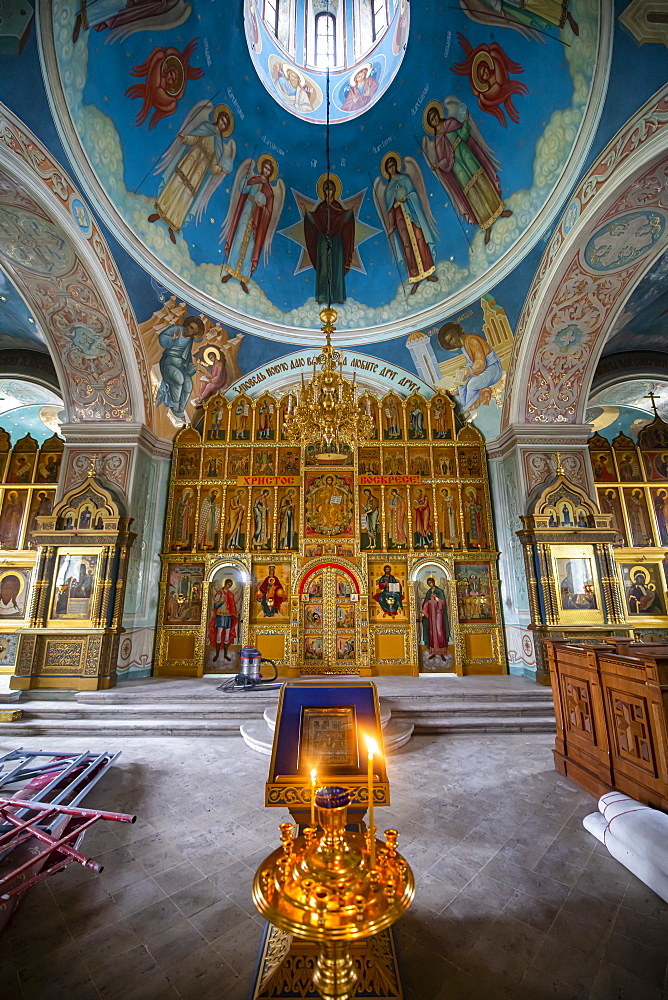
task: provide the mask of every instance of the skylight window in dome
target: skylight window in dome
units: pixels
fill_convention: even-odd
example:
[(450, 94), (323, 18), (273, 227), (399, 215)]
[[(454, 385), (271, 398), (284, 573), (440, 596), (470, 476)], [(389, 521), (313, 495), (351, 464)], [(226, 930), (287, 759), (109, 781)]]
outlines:
[(377, 102), (394, 78), (402, 62), (408, 41), (410, 16), (410, 0), (243, 0), (246, 36), (251, 57), (260, 78), (268, 91), (277, 102), (299, 118), (321, 124), (327, 119), (326, 92), (331, 94), (329, 121), (333, 124), (357, 117)]
[(336, 18), (332, 13), (321, 12), (316, 15), (315, 20), (315, 66), (320, 69), (333, 69), (336, 65)]

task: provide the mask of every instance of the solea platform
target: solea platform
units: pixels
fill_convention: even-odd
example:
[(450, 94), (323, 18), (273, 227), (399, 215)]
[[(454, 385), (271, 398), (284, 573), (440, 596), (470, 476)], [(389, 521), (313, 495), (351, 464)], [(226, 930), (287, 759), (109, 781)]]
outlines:
[[(250, 732), (256, 725), (270, 744), (272, 736), (267, 726), (278, 701), (278, 689), (247, 692), (228, 692), (216, 690), (227, 675), (208, 675), (200, 679), (176, 679), (152, 678), (125, 682), (111, 690), (92, 692), (38, 691), (0, 692), (0, 702), (23, 710), (20, 721), (0, 723), (0, 733), (29, 737), (53, 735), (122, 737), (127, 736), (198, 736), (239, 737), (242, 726)], [(413, 734), (555, 732), (551, 690), (522, 677), (512, 676), (463, 677), (430, 674), (417, 677), (374, 677), (384, 712), (390, 712), (387, 736), (392, 736), (394, 726), (414, 726)], [(326, 676), (321, 681), (329, 685), (338, 683), (336, 677)], [(353, 678), (346, 675), (340, 682), (349, 684)]]

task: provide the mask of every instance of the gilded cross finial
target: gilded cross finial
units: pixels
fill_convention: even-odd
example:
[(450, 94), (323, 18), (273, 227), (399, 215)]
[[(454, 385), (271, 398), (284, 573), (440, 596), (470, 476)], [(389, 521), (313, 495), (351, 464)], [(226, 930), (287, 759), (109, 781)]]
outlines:
[(560, 476), (564, 476), (565, 472), (562, 463), (562, 457), (560, 452), (557, 452), (555, 458), (556, 456), (556, 475)]
[(88, 478), (92, 478), (97, 475), (97, 468), (99, 456), (98, 454), (91, 455), (90, 464), (88, 474)]
[(653, 410), (655, 417), (659, 417), (658, 413), (657, 408), (655, 401), (657, 397), (653, 390), (650, 390), (648, 394), (643, 397), (650, 399)]

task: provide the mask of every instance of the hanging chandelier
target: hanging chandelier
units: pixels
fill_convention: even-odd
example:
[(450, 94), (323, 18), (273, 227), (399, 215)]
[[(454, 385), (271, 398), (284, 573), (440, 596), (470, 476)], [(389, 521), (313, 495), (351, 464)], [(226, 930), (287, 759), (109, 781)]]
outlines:
[(331, 336), (337, 316), (336, 310), (329, 306), (321, 310), (320, 315), (326, 339), (322, 352), (313, 362), (313, 375), (307, 382), (303, 375), (300, 393), (288, 392), (284, 429), (287, 438), (292, 441), (314, 445), (318, 448), (317, 456), (320, 461), (338, 461), (346, 447), (371, 439), (374, 431), (371, 403), (368, 394), (360, 399), (354, 378), (352, 382), (342, 374), (343, 354), (331, 345)]

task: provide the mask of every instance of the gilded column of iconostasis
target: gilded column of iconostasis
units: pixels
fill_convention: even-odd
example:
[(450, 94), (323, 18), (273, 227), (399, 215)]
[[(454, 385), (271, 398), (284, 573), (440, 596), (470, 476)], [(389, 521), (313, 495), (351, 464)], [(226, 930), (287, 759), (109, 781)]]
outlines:
[(504, 667), (494, 541), (484, 443), (473, 427), (455, 428), (453, 403), (446, 395), (401, 397), (391, 393), (382, 398), (367, 396), (374, 423), (372, 440), (323, 459), (321, 448), (291, 443), (284, 431), (285, 402), (265, 393), (254, 400), (241, 394), (229, 402), (219, 394), (208, 401), (201, 431), (189, 426), (176, 435), (163, 558), (157, 661), (160, 673), (175, 675), (237, 669), (240, 644), (251, 643), (276, 662), (283, 674), (334, 672), (415, 673), (419, 671), (500, 672)]
[(668, 425), (658, 416), (639, 431), (637, 444), (622, 432), (610, 442), (599, 434), (594, 435), (589, 442), (591, 463), (599, 507), (602, 513), (611, 515), (611, 524), (616, 533), (615, 554), (624, 601), (627, 622), (648, 641), (664, 641), (668, 635), (668, 561), (666, 555), (668, 544)]

